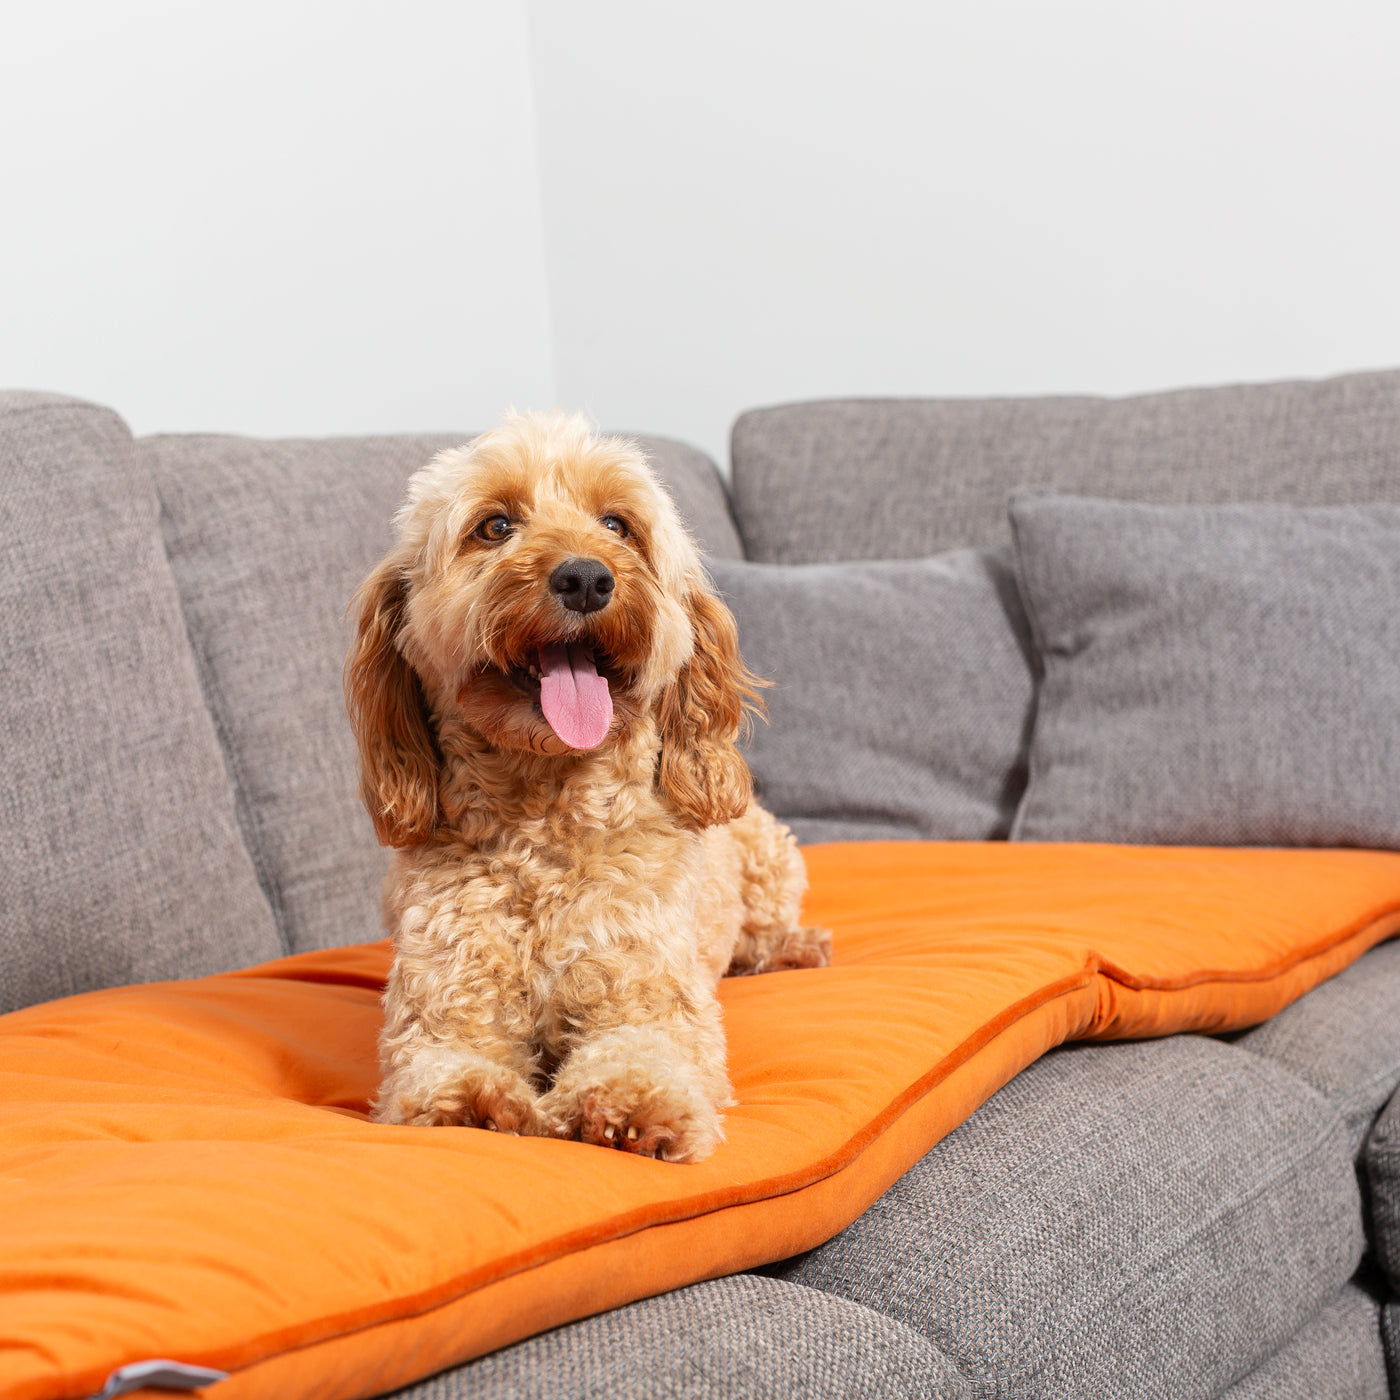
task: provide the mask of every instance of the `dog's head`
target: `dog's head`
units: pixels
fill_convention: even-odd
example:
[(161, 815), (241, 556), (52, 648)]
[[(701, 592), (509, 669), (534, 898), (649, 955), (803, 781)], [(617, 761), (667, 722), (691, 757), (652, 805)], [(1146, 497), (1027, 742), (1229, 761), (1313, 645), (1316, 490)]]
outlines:
[(441, 757), (430, 716), (454, 713), (495, 750), (563, 757), (617, 742), (650, 716), (660, 737), (656, 778), (684, 824), (698, 828), (732, 819), (744, 809), (751, 788), (747, 768), (734, 745), (756, 684), (740, 661), (733, 617), (708, 584), (697, 550), (639, 450), (627, 441), (597, 435), (582, 416), (515, 415), (465, 448), (444, 452), (414, 476), (397, 522), (400, 541), (356, 594), (357, 637), (346, 666), (347, 701), (360, 750), (362, 795), (384, 845), (409, 846), (427, 839), (438, 822)]

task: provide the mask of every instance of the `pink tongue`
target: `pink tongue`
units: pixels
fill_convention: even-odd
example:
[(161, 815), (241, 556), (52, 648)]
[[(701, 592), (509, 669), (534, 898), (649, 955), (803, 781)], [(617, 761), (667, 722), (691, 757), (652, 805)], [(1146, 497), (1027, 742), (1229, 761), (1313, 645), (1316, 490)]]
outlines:
[(597, 673), (591, 647), (553, 643), (539, 647), (539, 661), (541, 676), (541, 707), (546, 719), (558, 737), (572, 749), (590, 750), (602, 743), (611, 725), (613, 709), (607, 680)]

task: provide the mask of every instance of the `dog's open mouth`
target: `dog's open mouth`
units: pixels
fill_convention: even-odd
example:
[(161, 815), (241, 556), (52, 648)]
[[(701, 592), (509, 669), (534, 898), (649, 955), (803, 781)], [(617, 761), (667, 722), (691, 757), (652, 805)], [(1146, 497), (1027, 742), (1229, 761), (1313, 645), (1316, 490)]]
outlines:
[(599, 671), (594, 649), (585, 643), (550, 642), (539, 646), (536, 662), (511, 668), (510, 677), (519, 688), (537, 699), (544, 718), (556, 735), (572, 749), (585, 750), (597, 747), (606, 738), (612, 723), (613, 707), (608, 678)]

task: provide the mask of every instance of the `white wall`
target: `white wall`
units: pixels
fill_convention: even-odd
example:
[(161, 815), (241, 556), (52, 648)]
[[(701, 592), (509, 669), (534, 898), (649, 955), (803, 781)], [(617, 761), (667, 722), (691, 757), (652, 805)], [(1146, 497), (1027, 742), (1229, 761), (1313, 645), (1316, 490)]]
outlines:
[(620, 0), (425, 0), (413, 5), (249, 0), (232, 10), (148, 0), (36, 0), (8, 7), (0, 47), (0, 383), (56, 388), (115, 404), (138, 431), (357, 432), (482, 426), (508, 404), (585, 406), (607, 423), (689, 437), (722, 458), (731, 417), (751, 404), (822, 394), (1112, 392), (1400, 363), (1400, 83), (1394, 79), (1400, 11), (1386, 0), (1103, 0), (851, 3), (714, 0), (700, 8)]
[(490, 422), (509, 402), (547, 403), (554, 399), (524, 7), (434, 0), (399, 6), (340, 0), (245, 0), (227, 7), (168, 0), (35, 0), (6, 6), (0, 50), (0, 385), (53, 388), (113, 404), (138, 431), (199, 429), (278, 434), (469, 428)]
[(959, 3), (775, 3), (771, 0), (710, 0), (702, 9), (613, 0), (601, 6), (530, 0), (558, 393), (609, 420), (673, 432), (722, 453), (729, 421), (745, 405), (827, 394), (988, 394), (1063, 391), (1122, 392), (1192, 383), (1318, 374), (1400, 362), (1400, 8), (1385, 0), (970, 0)]

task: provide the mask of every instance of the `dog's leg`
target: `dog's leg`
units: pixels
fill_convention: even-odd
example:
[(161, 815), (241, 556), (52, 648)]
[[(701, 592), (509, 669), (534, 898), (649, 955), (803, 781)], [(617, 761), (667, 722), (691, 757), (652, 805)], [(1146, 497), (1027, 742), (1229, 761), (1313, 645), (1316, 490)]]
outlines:
[(469, 1126), (515, 1134), (542, 1132), (535, 1105), (538, 1093), (528, 1079), (518, 1071), (473, 1048), (424, 1042), (387, 1068), (373, 1115), (375, 1121), (416, 1126)]
[[(379, 1044), (383, 1079), (372, 1117), (378, 1122), (426, 1126), (474, 1126), (509, 1133), (541, 1134), (546, 1130), (537, 1113), (539, 1062), (534, 1045), (526, 973), (516, 954), (519, 929), (488, 909), (466, 911), (460, 894), (440, 908), (418, 905), (405, 911), (399, 923), (397, 955), (384, 996), (385, 1021)], [(452, 936), (466, 918), (470, 920), (472, 937)]]
[(753, 804), (744, 815), (729, 824), (728, 832), (739, 850), (743, 907), (740, 931), (726, 975), (748, 975), (774, 971), (828, 966), (831, 958), (831, 935), (827, 929), (800, 925), (800, 908), (807, 884), (805, 868), (795, 840), (787, 828), (759, 806)]
[(718, 1005), (697, 976), (691, 987), (681, 988), (653, 982), (628, 989), (628, 994), (598, 1003), (574, 1036), (549, 1092), (540, 1099), (539, 1111), (551, 1120), (556, 1135), (577, 1137), (585, 1142), (670, 1161), (694, 1161), (708, 1156), (723, 1138), (720, 1110), (731, 1101), (725, 1069), (725, 1046)]

